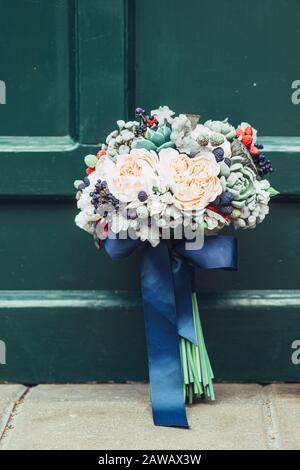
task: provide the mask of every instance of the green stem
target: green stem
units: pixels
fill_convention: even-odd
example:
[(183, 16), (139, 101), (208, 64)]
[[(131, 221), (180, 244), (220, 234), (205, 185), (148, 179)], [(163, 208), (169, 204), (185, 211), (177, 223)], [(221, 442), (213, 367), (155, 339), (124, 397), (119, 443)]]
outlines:
[(185, 396), (191, 404), (197, 396), (206, 396), (214, 401), (215, 397), (212, 380), (214, 377), (207, 351), (205, 344), (198, 306), (196, 294), (193, 292), (192, 297), (195, 330), (197, 341), (197, 345), (192, 344), (191, 342), (183, 338), (180, 338), (180, 352), (182, 365), (183, 379), (185, 392)]

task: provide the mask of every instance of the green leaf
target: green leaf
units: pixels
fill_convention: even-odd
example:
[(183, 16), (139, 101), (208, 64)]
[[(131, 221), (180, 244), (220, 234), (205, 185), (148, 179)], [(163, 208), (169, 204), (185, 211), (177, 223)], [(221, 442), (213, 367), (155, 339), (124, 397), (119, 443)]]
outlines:
[(149, 150), (147, 151), (154, 150), (154, 152), (157, 148), (155, 144), (149, 140), (142, 138), (138, 138), (137, 140), (133, 142), (132, 147), (138, 149), (144, 149)]
[(275, 196), (280, 194), (280, 192), (275, 189), (276, 188), (270, 187), (266, 190), (270, 195), (270, 197), (275, 197)]
[(169, 141), (171, 133), (171, 128), (165, 125), (160, 128), (165, 140), (165, 142)]
[(163, 149), (170, 148), (175, 148), (175, 144), (173, 142), (169, 141), (170, 142), (167, 142), (160, 146), (157, 150), (157, 152), (158, 152)]
[(158, 147), (162, 145), (165, 141), (164, 135), (163, 134), (160, 130), (156, 131), (151, 130), (153, 129), (148, 129), (146, 134), (146, 138), (156, 145), (156, 147)]

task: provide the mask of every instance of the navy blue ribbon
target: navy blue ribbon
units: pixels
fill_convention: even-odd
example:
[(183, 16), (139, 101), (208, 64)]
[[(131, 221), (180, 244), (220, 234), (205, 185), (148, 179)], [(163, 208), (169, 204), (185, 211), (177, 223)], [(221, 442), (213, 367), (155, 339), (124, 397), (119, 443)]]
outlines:
[[(184, 394), (179, 345), (179, 336), (183, 337), (196, 344), (191, 291), (190, 265), (208, 269), (221, 268), (236, 269), (237, 263), (237, 245), (235, 237), (227, 236), (210, 236), (205, 238), (204, 246), (200, 249), (188, 249), (185, 240), (175, 243), (162, 240), (159, 245), (154, 248), (145, 242), (141, 266), (141, 282), (144, 311), (148, 356), (151, 400), (154, 424), (162, 426), (169, 426), (188, 427), (185, 409)], [(108, 238), (105, 242), (105, 248), (111, 259), (120, 259), (128, 256), (143, 243), (139, 240)]]

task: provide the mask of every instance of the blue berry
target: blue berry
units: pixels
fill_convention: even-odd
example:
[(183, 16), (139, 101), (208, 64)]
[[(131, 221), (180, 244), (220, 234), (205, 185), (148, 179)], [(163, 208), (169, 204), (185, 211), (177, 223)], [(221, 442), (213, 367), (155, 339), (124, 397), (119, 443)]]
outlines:
[(135, 209), (130, 209), (129, 211), (128, 209), (128, 214), (127, 216), (128, 218), (133, 220), (137, 218), (137, 214)]
[(224, 156), (224, 150), (220, 147), (218, 147), (213, 150), (213, 153), (215, 157), (217, 162), (219, 162), (223, 160)]
[(137, 127), (135, 131), (135, 136), (138, 137), (144, 134), (145, 130), (145, 129), (141, 127)]
[(141, 117), (146, 115), (146, 111), (143, 108), (137, 107), (135, 111), (135, 114), (137, 118)]
[(225, 158), (224, 161), (229, 168), (231, 165), (231, 159), (227, 158)]
[(232, 212), (232, 206), (222, 206), (220, 210), (222, 214), (226, 215), (230, 215)]
[(220, 205), (221, 201), (221, 200), (220, 196), (217, 196), (216, 198), (212, 203), (213, 206), (218, 207)]
[(78, 186), (78, 190), (79, 189), (83, 191), (85, 189), (86, 185), (83, 183), (82, 183)]
[(233, 200), (233, 194), (231, 192), (227, 191), (221, 195), (221, 203), (223, 206), (227, 206), (231, 204)]
[(87, 188), (90, 184), (89, 178), (86, 176), (86, 178), (85, 176), (83, 180), (85, 185)]
[(140, 202), (145, 202), (148, 198), (148, 196), (146, 192), (144, 191), (140, 191), (138, 194), (138, 198)]

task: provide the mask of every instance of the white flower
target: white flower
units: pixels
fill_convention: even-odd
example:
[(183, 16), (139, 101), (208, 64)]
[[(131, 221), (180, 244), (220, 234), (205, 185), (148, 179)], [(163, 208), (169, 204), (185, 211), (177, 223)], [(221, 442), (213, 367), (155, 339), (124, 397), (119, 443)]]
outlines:
[(166, 218), (161, 218), (157, 220), (157, 226), (161, 228), (167, 228), (168, 224), (166, 220), (164, 219)]
[(88, 206), (91, 206), (91, 198), (89, 194), (90, 193), (85, 190), (84, 190), (81, 195), (78, 201), (77, 202), (77, 206), (81, 211), (85, 210)]
[(149, 195), (153, 193), (153, 187), (159, 185), (159, 178), (157, 173), (158, 157), (156, 153), (152, 151), (150, 152), (144, 149), (133, 149), (129, 154), (119, 155), (116, 163), (113, 162), (108, 158), (103, 157), (103, 169), (108, 186), (109, 189), (116, 198), (122, 202), (130, 202), (138, 200), (138, 194), (140, 191), (144, 191)]
[(163, 125), (166, 123), (172, 124), (173, 120), (172, 116), (175, 114), (172, 110), (170, 110), (168, 106), (159, 106), (159, 108), (151, 111), (151, 115), (156, 117), (157, 121), (158, 121), (159, 125)]
[(170, 136), (170, 139), (181, 152), (186, 153), (190, 155), (193, 155), (199, 151), (200, 151), (200, 146), (192, 136), (192, 127), (191, 122), (186, 115), (181, 114), (173, 120), (172, 127), (172, 132)]
[(125, 125), (125, 121), (123, 120), (119, 120), (118, 119), (117, 124), (119, 128), (119, 129), (123, 129)]
[(173, 203), (174, 199), (172, 194), (168, 191), (162, 195), (161, 196), (161, 201), (164, 203), (169, 205)]
[(182, 213), (178, 208), (173, 205), (171, 205), (167, 207), (165, 211), (166, 216), (167, 216), (175, 220), (181, 220), (182, 218)]
[(221, 194), (222, 190), (221, 184), (218, 176), (220, 169), (213, 154), (209, 152), (202, 152), (198, 154), (192, 159), (185, 154), (180, 154), (176, 149), (168, 148), (160, 151), (159, 156), (160, 160), (158, 170), (161, 179), (167, 183), (173, 193), (174, 205), (183, 211), (188, 212), (194, 211), (198, 215), (202, 214), (209, 203), (215, 200), (217, 196)]
[(142, 206), (137, 207), (136, 211), (138, 218), (143, 219), (149, 218), (148, 217), (149, 213), (147, 207), (144, 205), (140, 205)]
[(82, 211), (78, 213), (75, 218), (75, 222), (78, 227), (90, 233), (91, 235), (94, 231), (94, 227), (93, 224), (88, 218), (85, 212), (83, 211)]
[(159, 228), (154, 224), (152, 224), (149, 228), (147, 221), (145, 222), (140, 224), (140, 226), (139, 230), (137, 234), (141, 240), (142, 241), (149, 241), (150, 244), (154, 247), (158, 245), (160, 241), (160, 237)]
[(139, 223), (137, 219), (133, 219), (135, 220), (129, 220), (129, 227), (135, 230), (137, 230), (137, 229), (139, 225)]
[(123, 144), (122, 146), (121, 144), (118, 150), (120, 155), (123, 154), (125, 154), (130, 152), (130, 147), (127, 145)]
[(112, 220), (111, 229), (113, 233), (118, 234), (119, 232), (128, 230), (129, 226), (129, 221), (127, 218), (123, 217), (123, 215), (118, 212), (119, 213), (113, 213), (112, 216)]
[(122, 137), (122, 141), (125, 142), (127, 142), (133, 139), (134, 137), (134, 133), (130, 131), (127, 129), (123, 131), (122, 130), (120, 136)]
[(159, 195), (152, 195), (148, 198), (147, 202), (147, 206), (149, 210), (150, 214), (150, 216), (155, 216), (153, 215), (161, 214), (166, 208), (166, 203), (164, 203)]

